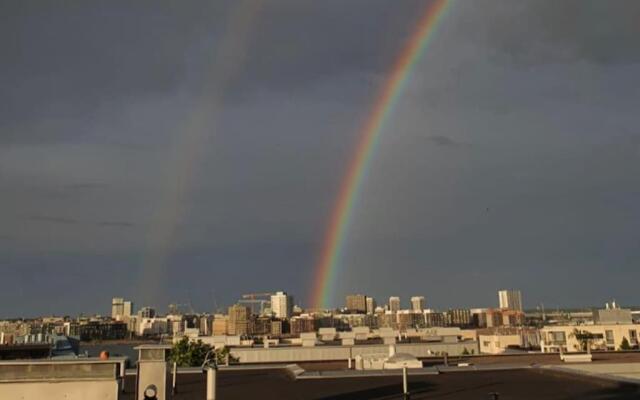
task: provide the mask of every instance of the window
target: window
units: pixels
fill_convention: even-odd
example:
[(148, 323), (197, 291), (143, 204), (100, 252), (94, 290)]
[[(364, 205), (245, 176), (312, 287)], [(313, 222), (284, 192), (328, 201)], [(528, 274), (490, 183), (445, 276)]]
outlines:
[(637, 340), (637, 331), (632, 329), (629, 331), (630, 344), (635, 345), (638, 343)]
[(613, 331), (611, 330), (607, 330), (605, 331), (606, 341), (607, 345), (614, 345), (614, 338)]
[(556, 343), (560, 343), (565, 344), (566, 342), (566, 337), (565, 332), (560, 331), (558, 332), (550, 332), (551, 342)]

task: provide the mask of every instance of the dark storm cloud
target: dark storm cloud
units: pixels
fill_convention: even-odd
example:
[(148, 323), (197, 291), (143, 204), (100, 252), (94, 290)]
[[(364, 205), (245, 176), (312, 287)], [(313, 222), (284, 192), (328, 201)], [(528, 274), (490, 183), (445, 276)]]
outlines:
[(448, 147), (459, 147), (465, 145), (464, 143), (460, 142), (457, 141), (449, 137), (441, 135), (432, 135), (434, 136), (429, 136), (425, 139), (437, 146)]
[(109, 228), (107, 227), (122, 228), (130, 228), (134, 226), (134, 224), (130, 222), (118, 221), (102, 221), (98, 223), (99, 226)]
[(28, 217), (28, 220), (32, 221), (50, 223), (56, 224), (71, 225), (79, 223), (76, 219), (55, 216), (43, 215), (33, 215)]
[[(0, 304), (13, 304), (16, 296), (32, 292), (20, 313), (103, 311), (114, 294), (135, 298), (140, 292), (138, 271), (156, 222), (170, 220), (166, 261), (171, 284), (157, 290), (166, 302), (192, 297), (197, 308), (210, 311), (215, 297), (219, 304), (232, 304), (241, 293), (285, 289), (304, 299), (339, 185), (376, 94), (428, 2), (367, 0), (295, 0), (246, 3), (255, 16), (230, 24), (238, 0), (186, 2), (162, 1), (60, 2), (22, 1), (0, 3), (0, 214), (5, 245), (0, 247)], [(640, 134), (635, 127), (640, 104), (638, 27), (640, 3), (634, 1), (452, 1), (387, 120), (352, 214), (339, 273), (339, 295), (355, 290), (376, 296), (425, 294), (433, 307), (494, 305), (497, 285), (525, 289), (525, 303), (592, 304), (609, 295), (632, 302), (640, 253), (634, 240), (640, 211), (638, 193)], [(183, 141), (193, 119), (205, 139), (194, 148)], [(62, 291), (74, 294), (50, 304), (42, 300)], [(223, 52), (223, 43), (243, 43)], [(449, 287), (460, 289), (454, 300)]]
[(561, 62), (575, 62), (580, 60), (601, 64), (621, 64), (636, 63), (640, 61), (640, 49), (636, 44), (640, 29), (637, 22), (640, 17), (640, 3), (627, 0), (600, 1), (568, 0), (555, 2), (543, 1), (485, 1), (475, 2), (465, 11), (490, 18), (476, 20), (478, 25), (471, 24), (469, 28), (476, 29), (479, 34), (473, 37), (474, 41), (483, 41), (518, 63), (529, 64), (541, 64)]
[(107, 187), (108, 185), (103, 183), (91, 182), (86, 182), (82, 183), (75, 183), (71, 184), (63, 185), (63, 188), (67, 190), (78, 191), (93, 190)]

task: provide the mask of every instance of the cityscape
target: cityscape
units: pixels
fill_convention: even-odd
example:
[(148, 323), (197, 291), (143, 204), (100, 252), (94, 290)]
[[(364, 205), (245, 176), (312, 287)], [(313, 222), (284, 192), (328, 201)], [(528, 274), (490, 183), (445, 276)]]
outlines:
[[(24, 345), (43, 345), (45, 356), (56, 350), (57, 342), (77, 344), (68, 355), (78, 356), (83, 343), (105, 348), (112, 344), (121, 347), (130, 341), (129, 354), (135, 354), (132, 349), (141, 342), (173, 343), (185, 337), (192, 341), (200, 341), (215, 347), (228, 347), (239, 350), (261, 345), (268, 349), (281, 345), (306, 347), (340, 343), (350, 345), (382, 342), (427, 341), (426, 350), (438, 355), (444, 351), (451, 355), (522, 353), (533, 351), (545, 353), (569, 353), (587, 351), (586, 345), (575, 334), (576, 329), (594, 336), (588, 345), (589, 350), (609, 351), (638, 349), (638, 323), (640, 319), (640, 309), (620, 307), (614, 300), (600, 308), (577, 310), (545, 310), (543, 304), (530, 311), (523, 308), (522, 293), (518, 290), (498, 290), (496, 306), (487, 308), (451, 309), (440, 311), (430, 309), (424, 296), (412, 296), (403, 304), (400, 296), (390, 296), (385, 303), (378, 305), (375, 298), (360, 294), (346, 295), (343, 307), (333, 310), (304, 309), (295, 304), (294, 297), (282, 291), (244, 294), (238, 302), (217, 313), (198, 313), (188, 304), (170, 304), (165, 314), (152, 307), (146, 306), (136, 310), (132, 302), (123, 298), (112, 298), (110, 315), (66, 317), (50, 316), (32, 319), (0, 321), (0, 347), (6, 358), (13, 351), (20, 352)], [(239, 356), (240, 362), (251, 362)], [(440, 349), (446, 343), (446, 350)]]
[(129, 0), (89, 1), (0, 0), (0, 351), (0, 400), (628, 400), (640, 398), (640, 246), (637, 238), (640, 216), (640, 0)]

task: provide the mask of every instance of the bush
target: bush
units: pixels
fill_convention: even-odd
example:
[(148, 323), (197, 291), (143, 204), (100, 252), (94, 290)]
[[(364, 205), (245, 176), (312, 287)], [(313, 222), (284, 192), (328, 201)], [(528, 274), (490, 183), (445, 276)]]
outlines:
[(630, 346), (629, 342), (626, 337), (623, 337), (622, 342), (621, 340), (620, 350), (631, 350), (631, 346)]

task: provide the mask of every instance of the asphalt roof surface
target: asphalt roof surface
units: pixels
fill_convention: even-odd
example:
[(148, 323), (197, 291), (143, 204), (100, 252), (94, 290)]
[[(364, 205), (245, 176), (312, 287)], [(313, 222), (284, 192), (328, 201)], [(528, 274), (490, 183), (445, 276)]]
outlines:
[[(542, 399), (560, 400), (569, 399), (640, 399), (640, 387), (635, 385), (591, 378), (547, 370), (531, 369), (517, 369), (519, 370), (462, 372), (446, 373), (433, 376), (409, 376), (409, 386), (412, 399), (491, 399), (489, 393), (496, 392), (500, 394), (499, 399), (537, 400)], [(400, 376), (386, 376), (371, 378), (349, 378), (294, 380), (285, 371), (276, 370), (228, 371), (219, 371), (217, 400), (284, 399), (346, 400), (350, 399), (377, 400), (401, 399), (402, 381)], [(205, 374), (178, 374), (178, 394), (172, 399), (179, 400), (205, 400)], [(135, 376), (127, 376), (123, 400), (134, 399)]]

